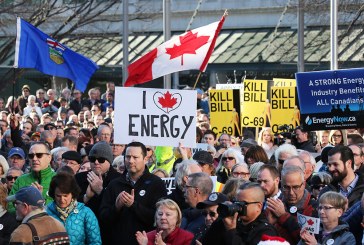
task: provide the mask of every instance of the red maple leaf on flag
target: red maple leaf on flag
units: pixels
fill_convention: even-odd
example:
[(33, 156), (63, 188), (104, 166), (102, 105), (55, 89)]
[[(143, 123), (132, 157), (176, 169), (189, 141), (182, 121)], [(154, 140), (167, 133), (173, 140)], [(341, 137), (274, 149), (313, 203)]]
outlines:
[(181, 65), (183, 65), (183, 55), (186, 54), (196, 54), (196, 50), (207, 43), (210, 37), (208, 36), (203, 36), (197, 37), (197, 33), (192, 33), (190, 30), (186, 35), (178, 37), (180, 38), (180, 45), (174, 44), (175, 45), (171, 48), (166, 48), (166, 54), (169, 54), (171, 59), (181, 56)]
[(307, 221), (307, 224), (311, 226), (312, 225), (315, 223), (310, 219)]
[(168, 108), (173, 108), (173, 106), (177, 104), (177, 98), (172, 97), (172, 94), (168, 91), (162, 95), (165, 95), (162, 97), (158, 97), (158, 102), (161, 104), (162, 108), (167, 108), (167, 114), (168, 112)]

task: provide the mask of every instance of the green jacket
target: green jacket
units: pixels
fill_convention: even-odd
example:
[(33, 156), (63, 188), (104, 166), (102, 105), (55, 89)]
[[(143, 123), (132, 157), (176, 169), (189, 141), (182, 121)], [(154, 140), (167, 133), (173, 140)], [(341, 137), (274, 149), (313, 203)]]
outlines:
[[(48, 194), (49, 187), (53, 176), (57, 174), (52, 170), (50, 166), (49, 166), (45, 169), (40, 171), (38, 174), (32, 171), (30, 173), (20, 176), (15, 182), (9, 194), (10, 195), (14, 195), (19, 189), (23, 187), (30, 186), (32, 183), (37, 182), (41, 185), (43, 186), (43, 190), (42, 195), (45, 199), (47, 204), (51, 203), (53, 200)], [(11, 213), (15, 213), (15, 208), (13, 204), (9, 203), (8, 207), (8, 211)]]

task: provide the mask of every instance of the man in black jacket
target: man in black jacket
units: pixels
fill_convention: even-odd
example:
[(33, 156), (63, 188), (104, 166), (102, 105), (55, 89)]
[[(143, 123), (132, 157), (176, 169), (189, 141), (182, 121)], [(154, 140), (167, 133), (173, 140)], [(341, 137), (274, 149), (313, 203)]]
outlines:
[(110, 244), (127, 244), (129, 245), (138, 244), (135, 235), (136, 231), (149, 231), (153, 229), (154, 217), (156, 210), (155, 205), (159, 199), (166, 196), (167, 192), (164, 182), (158, 177), (150, 173), (146, 167), (147, 160), (146, 156), (147, 152), (145, 145), (139, 142), (133, 142), (126, 145), (125, 162), (126, 171), (121, 177), (111, 182), (104, 193), (100, 209), (100, 215), (101, 219), (107, 221), (111, 227)]
[[(258, 183), (249, 182), (240, 186), (236, 194), (236, 198), (241, 208), (246, 212), (237, 212), (232, 216), (225, 217), (213, 223), (210, 229), (202, 240), (202, 244), (225, 244), (238, 245), (243, 244), (249, 245), (258, 244), (263, 234), (271, 236), (279, 236), (273, 225), (269, 224), (262, 210), (265, 197), (262, 189)], [(219, 215), (220, 217), (222, 215), (220, 209), (218, 209)]]
[[(100, 204), (106, 188), (112, 180), (117, 178), (122, 175), (114, 169), (111, 165), (113, 158), (111, 146), (105, 142), (101, 141), (94, 145), (91, 149), (89, 154), (89, 158), (92, 170), (87, 172), (82, 172), (75, 175), (76, 180), (81, 189), (81, 192), (78, 201), (83, 202), (94, 212), (99, 221), (101, 229), (101, 235), (103, 240), (108, 239), (108, 233), (109, 229), (105, 229), (105, 226), (101, 226), (102, 220), (100, 220), (99, 212)], [(103, 244), (107, 244), (104, 241)]]

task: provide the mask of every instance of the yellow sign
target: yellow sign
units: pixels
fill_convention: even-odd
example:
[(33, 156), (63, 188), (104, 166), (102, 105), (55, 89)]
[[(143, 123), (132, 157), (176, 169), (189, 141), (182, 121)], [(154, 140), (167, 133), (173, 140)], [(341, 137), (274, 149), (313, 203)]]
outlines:
[(212, 130), (219, 136), (223, 133), (227, 133), (231, 135), (241, 135), (240, 130), (241, 131), (239, 114), (240, 108), (236, 108), (235, 104), (237, 103), (239, 106), (239, 96), (234, 98), (234, 90), (210, 90), (209, 93), (210, 117), (210, 122)]
[(272, 119), (272, 123), (273, 123), (271, 127), (273, 132), (275, 133), (279, 132), (278, 127), (284, 125), (289, 125), (292, 129), (299, 125), (300, 114), (296, 104), (296, 92), (295, 87), (271, 87), (271, 99)]
[(269, 101), (267, 100), (268, 80), (244, 80), (244, 90), (242, 90), (241, 101), (241, 121), (242, 127), (263, 127), (267, 124), (266, 120), (270, 122), (271, 116)]
[(277, 78), (273, 78), (273, 86), (276, 87), (296, 87), (296, 80), (294, 79), (287, 79)]

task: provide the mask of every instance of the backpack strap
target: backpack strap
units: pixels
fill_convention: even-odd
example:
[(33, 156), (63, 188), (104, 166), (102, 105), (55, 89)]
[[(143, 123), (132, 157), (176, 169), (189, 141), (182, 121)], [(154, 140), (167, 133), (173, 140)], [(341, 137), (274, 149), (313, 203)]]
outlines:
[(32, 240), (34, 245), (37, 245), (38, 244), (40, 240), (35, 227), (33, 224), (29, 223), (25, 223), (31, 230), (33, 239)]

